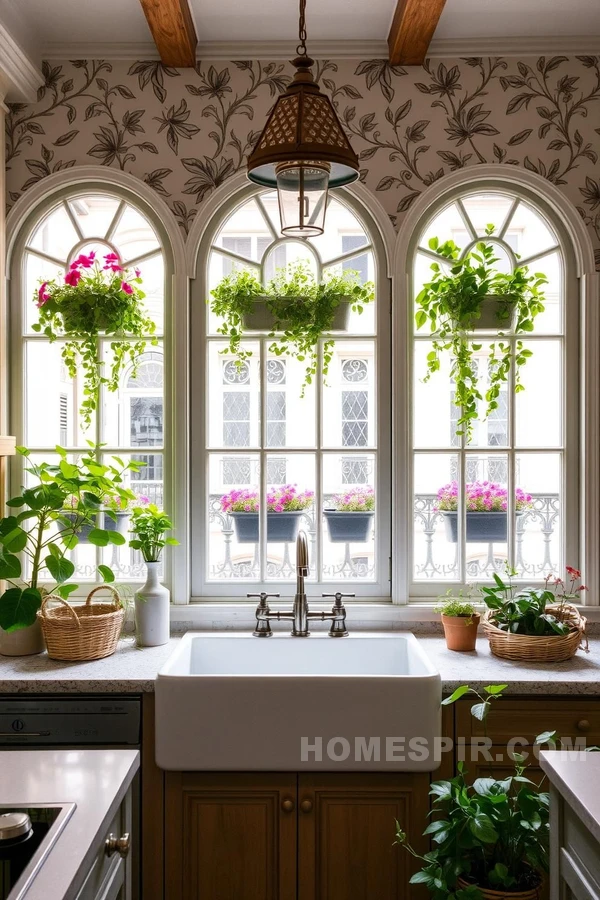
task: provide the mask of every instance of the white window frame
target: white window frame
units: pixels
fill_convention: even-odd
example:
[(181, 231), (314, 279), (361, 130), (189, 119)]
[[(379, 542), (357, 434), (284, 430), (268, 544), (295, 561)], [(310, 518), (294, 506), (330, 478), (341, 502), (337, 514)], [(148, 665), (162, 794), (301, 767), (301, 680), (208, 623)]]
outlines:
[[(600, 479), (598, 391), (600, 387), (597, 359), (600, 347), (599, 276), (595, 269), (593, 248), (588, 233), (576, 210), (558, 189), (542, 178), (525, 170), (488, 165), (480, 165), (453, 174), (438, 182), (417, 199), (403, 223), (396, 245), (394, 270), (398, 287), (394, 307), (394, 359), (395, 427), (394, 431), (395, 461), (394, 495), (397, 521), (404, 517), (405, 526), (397, 528), (394, 542), (393, 599), (396, 604), (405, 604), (412, 600), (430, 603), (438, 594), (454, 584), (437, 582), (415, 590), (412, 581), (412, 533), (413, 529), (411, 415), (412, 398), (403, 386), (412, 382), (413, 295), (411, 284), (416, 238), (435, 213), (458, 197), (477, 190), (516, 194), (536, 208), (558, 234), (570, 269), (565, 287), (567, 308), (578, 303), (579, 326), (577, 334), (566, 335), (570, 343), (567, 365), (579, 388), (579, 440), (578, 459), (570, 460), (566, 450), (564, 469), (572, 484), (566, 487), (563, 515), (566, 540), (565, 555), (572, 553), (583, 572), (589, 589), (584, 601), (591, 605), (599, 605), (600, 567), (597, 550), (600, 537)], [(571, 419), (571, 427), (577, 427), (577, 420)], [(578, 488), (574, 473), (578, 470)]]
[[(376, 421), (380, 439), (377, 444), (378, 464), (376, 476), (376, 492), (380, 525), (377, 535), (378, 580), (363, 585), (357, 580), (311, 583), (310, 590), (316, 594), (343, 589), (354, 592), (360, 600), (391, 601), (391, 432), (389, 411), (391, 407), (391, 349), (387, 326), (391, 315), (389, 274), (385, 240), (382, 236), (379, 216), (375, 218), (353, 193), (344, 191), (342, 200), (356, 216), (370, 239), (370, 250), (374, 258), (376, 275), (377, 317), (376, 359), (379, 389)], [(204, 564), (207, 550), (207, 531), (204, 525), (204, 515), (208, 501), (206, 494), (207, 475), (205, 471), (207, 463), (204, 453), (206, 430), (206, 391), (199, 392), (191, 387), (191, 455), (192, 489), (195, 499), (192, 510), (191, 531), (200, 570), (192, 574), (192, 601), (240, 602), (246, 600), (246, 593), (263, 589), (289, 596), (294, 591), (290, 582), (270, 581), (264, 584), (240, 579), (225, 580), (221, 583), (206, 579)], [(246, 183), (243, 187), (233, 190), (212, 208), (197, 236), (197, 243), (192, 243), (193, 227), (188, 240), (188, 252), (196, 252), (194, 266), (196, 277), (191, 286), (191, 334), (196, 347), (201, 346), (203, 352), (194, 352), (191, 357), (191, 386), (205, 383), (206, 334), (207, 259), (217, 233), (233, 210), (265, 190)], [(368, 455), (369, 448), (349, 448), (348, 452), (363, 450)], [(286, 453), (286, 448), (272, 448), (272, 452)], [(241, 455), (250, 455), (248, 451), (240, 451)]]

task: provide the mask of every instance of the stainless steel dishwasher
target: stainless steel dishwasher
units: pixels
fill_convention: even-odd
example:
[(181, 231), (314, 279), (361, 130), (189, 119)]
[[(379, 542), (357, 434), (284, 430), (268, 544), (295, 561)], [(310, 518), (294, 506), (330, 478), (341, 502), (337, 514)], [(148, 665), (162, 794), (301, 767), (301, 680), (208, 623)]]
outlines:
[[(46, 694), (42, 695), (5, 695), (0, 698), (0, 749), (83, 749), (108, 748), (141, 749), (141, 697), (137, 695), (107, 695), (99, 696)], [(133, 852), (135, 863), (132, 868), (134, 897), (139, 897), (140, 871), (140, 794), (138, 773), (133, 784)], [(57, 798), (68, 802), (70, 798)], [(49, 797), (48, 802), (58, 799)]]

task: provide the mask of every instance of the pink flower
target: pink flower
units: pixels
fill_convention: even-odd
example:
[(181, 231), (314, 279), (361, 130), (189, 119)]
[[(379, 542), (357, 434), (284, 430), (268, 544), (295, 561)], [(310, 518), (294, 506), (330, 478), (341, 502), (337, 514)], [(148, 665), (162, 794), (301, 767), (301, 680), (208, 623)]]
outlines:
[(104, 270), (109, 270), (116, 273), (123, 270), (119, 262), (119, 256), (115, 253), (109, 253), (104, 256), (105, 263), (106, 263), (103, 267)]
[(574, 579), (579, 579), (581, 576), (581, 572), (578, 570), (572, 567), (568, 566), (565, 566), (566, 570), (569, 575)]
[(135, 271), (135, 276), (139, 278), (141, 276), (141, 272), (139, 268), (136, 267), (134, 271)]
[(65, 277), (65, 283), (69, 285), (74, 287), (78, 284), (81, 279), (81, 274), (78, 268), (71, 268)]
[(134, 289), (133, 288), (128, 282), (122, 280), (121, 285), (121, 290), (130, 295), (134, 293)]
[(38, 300), (37, 305), (39, 309), (50, 299), (50, 295), (46, 289), (48, 284), (47, 280), (41, 284), (38, 290)]
[(73, 269), (80, 267), (86, 268), (90, 268), (93, 266), (95, 258), (95, 251), (91, 251), (89, 255), (80, 254), (78, 258), (72, 262), (70, 268)]

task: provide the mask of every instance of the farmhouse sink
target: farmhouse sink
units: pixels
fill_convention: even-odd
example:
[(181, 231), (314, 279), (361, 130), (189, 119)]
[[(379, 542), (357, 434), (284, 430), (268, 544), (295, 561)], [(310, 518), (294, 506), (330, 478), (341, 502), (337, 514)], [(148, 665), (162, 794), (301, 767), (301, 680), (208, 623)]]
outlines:
[(249, 635), (198, 634), (189, 631), (156, 677), (156, 762), (166, 770), (309, 771), (431, 771), (439, 765), (438, 740), (441, 734), (441, 680), (413, 634), (361, 634), (335, 640), (324, 634), (302, 639), (277, 634), (264, 641)]

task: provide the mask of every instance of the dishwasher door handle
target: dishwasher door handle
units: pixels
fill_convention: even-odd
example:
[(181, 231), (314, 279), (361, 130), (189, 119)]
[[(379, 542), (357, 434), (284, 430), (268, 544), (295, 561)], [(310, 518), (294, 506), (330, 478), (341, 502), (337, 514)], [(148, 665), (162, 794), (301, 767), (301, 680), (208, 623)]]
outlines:
[(13, 737), (35, 737), (50, 736), (51, 732), (50, 731), (30, 732), (26, 732), (12, 731), (10, 732), (0, 732), (0, 737), (8, 736)]

